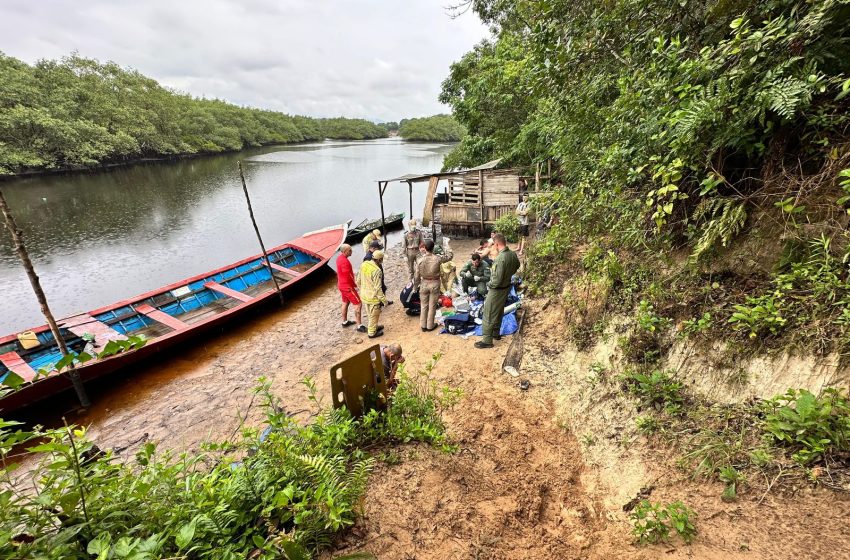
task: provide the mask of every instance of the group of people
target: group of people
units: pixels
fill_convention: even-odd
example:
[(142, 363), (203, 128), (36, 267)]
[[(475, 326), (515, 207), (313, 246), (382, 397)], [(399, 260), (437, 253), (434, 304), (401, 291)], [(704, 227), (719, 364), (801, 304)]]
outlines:
[[(342, 327), (356, 326), (357, 331), (366, 333), (370, 339), (383, 336), (383, 326), (379, 322), (382, 308), (393, 303), (387, 298), (383, 264), (385, 255), (380, 230), (375, 230), (364, 238), (365, 256), (357, 276), (349, 259), (353, 251), (349, 244), (342, 245), (337, 260), (338, 285), (342, 299)], [(490, 241), (483, 241), (460, 272), (460, 285), (466, 294), (474, 287), (478, 294), (485, 299), (483, 311), (482, 340), (475, 343), (475, 348), (493, 348), (493, 340), (498, 340), (506, 300), (510, 291), (512, 277), (521, 266), (517, 254), (508, 247), (505, 237), (499, 233), (492, 233)], [(415, 220), (410, 220), (404, 238), (404, 248), (410, 280), (414, 291), (418, 291), (421, 303), (420, 328), (424, 333), (437, 329), (435, 318), (441, 292), (446, 291), (442, 283), (445, 268), (452, 261), (453, 253), (447, 238), (442, 254), (436, 254), (434, 240), (424, 238)], [(354, 321), (347, 319), (350, 306), (354, 307)], [(366, 326), (362, 321), (362, 304), (366, 305)]]
[[(342, 327), (348, 327), (356, 324), (356, 331), (368, 334), (369, 338), (375, 338), (383, 334), (383, 326), (378, 324), (382, 307), (392, 303), (386, 296), (386, 287), (383, 270), (384, 254), (380, 229), (375, 229), (363, 239), (364, 257), (359, 273), (359, 278), (355, 274), (349, 259), (353, 252), (351, 245), (347, 244), (341, 245), (336, 263), (339, 290), (342, 298)], [(362, 303), (366, 303), (367, 325), (362, 324)], [(354, 321), (348, 320), (348, 310), (351, 305), (354, 309)]]

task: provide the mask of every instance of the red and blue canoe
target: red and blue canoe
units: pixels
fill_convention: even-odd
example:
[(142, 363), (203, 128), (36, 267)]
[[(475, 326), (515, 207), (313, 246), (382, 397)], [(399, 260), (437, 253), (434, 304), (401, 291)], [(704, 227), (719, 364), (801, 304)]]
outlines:
[[(309, 233), (268, 251), (271, 272), (260, 254), (200, 275), (195, 276), (114, 304), (59, 320), (60, 333), (69, 349), (93, 355), (100, 353), (112, 341), (146, 339), (144, 346), (77, 365), (76, 369), (84, 382), (108, 374), (174, 346), (278, 297), (272, 278), (272, 270), (279, 287), (285, 292), (298, 284), (304, 284), (309, 276), (326, 265), (347, 237), (348, 225), (342, 224)], [(52, 368), (63, 357), (48, 326), (44, 325), (26, 332), (0, 337), (0, 382), (12, 371), (25, 381), (19, 388), (0, 397), (0, 416), (71, 388), (70, 378)]]

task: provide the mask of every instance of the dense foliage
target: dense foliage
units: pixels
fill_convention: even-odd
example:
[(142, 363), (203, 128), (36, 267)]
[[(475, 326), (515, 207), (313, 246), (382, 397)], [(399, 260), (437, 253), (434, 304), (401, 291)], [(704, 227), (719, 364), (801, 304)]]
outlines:
[[(660, 255), (684, 254), (690, 257), (680, 268), (696, 279), (722, 271), (717, 290), (725, 296), (708, 298), (716, 309), (696, 309), (698, 317), (711, 310), (725, 317), (712, 323), (761, 340), (798, 328), (822, 338), (831, 331), (850, 341), (850, 288), (845, 263), (850, 257), (850, 238), (846, 231), (850, 184), (850, 8), (849, 0), (615, 0), (607, 2), (472, 0), (467, 3), (495, 32), (453, 66), (440, 96), (470, 133), (445, 160), (445, 167), (476, 165), (498, 157), (518, 166), (553, 159), (562, 184), (552, 185), (550, 201), (561, 222), (537, 248), (540, 268), (563, 258), (578, 241), (596, 240), (602, 247), (647, 266)], [(730, 266), (721, 260), (743, 242), (752, 248), (740, 250), (747, 265)], [(734, 285), (735, 276), (751, 278), (745, 291)]]
[(466, 135), (466, 129), (451, 116), (441, 114), (422, 118), (402, 119), (399, 124), (399, 135), (406, 140), (427, 141), (459, 141)]
[(366, 120), (341, 118), (317, 119), (237, 106), (218, 100), (196, 98), (167, 89), (136, 71), (74, 55), (58, 61), (42, 60), (32, 66), (0, 53), (0, 175), (33, 170), (82, 167), (182, 154), (211, 153), (241, 149), (245, 147), (329, 138), (360, 139), (384, 137), (388, 134), (384, 129)]
[(398, 132), (399, 128), (399, 122), (390, 121), (386, 122), (378, 123), (377, 125), (389, 133)]
[[(411, 375), (403, 374), (392, 404), (386, 412), (373, 411), (356, 420), (345, 410), (321, 409), (311, 423), (303, 426), (278, 405), (265, 381), (258, 388), (266, 409), (266, 429), (243, 429), (240, 436), (205, 446), (201, 452), (176, 454), (158, 451), (154, 443), (145, 443), (132, 464), (124, 464), (111, 452), (98, 449), (82, 428), (20, 431), (14, 422), (0, 422), (0, 558), (152, 560), (156, 558), (269, 559), (309, 560), (312, 552), (327, 544), (337, 531), (354, 523), (374, 460), (364, 449), (405, 441), (424, 441), (447, 448), (442, 417), (443, 408), (455, 404), (458, 392), (438, 387), (429, 375), (431, 364), (424, 371)], [(23, 478), (17, 478), (15, 455), (25, 448), (38, 465)], [(317, 402), (314, 384), (305, 382), (311, 389), (311, 400)]]

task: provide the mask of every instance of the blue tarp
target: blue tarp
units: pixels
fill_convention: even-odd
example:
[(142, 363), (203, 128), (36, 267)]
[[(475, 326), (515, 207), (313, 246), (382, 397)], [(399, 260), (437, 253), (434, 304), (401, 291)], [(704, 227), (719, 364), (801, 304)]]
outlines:
[[(500, 330), (500, 335), (503, 336), (514, 334), (518, 329), (518, 323), (516, 319), (516, 313), (515, 311), (508, 314), (504, 315)], [(477, 336), (482, 336), (482, 325), (476, 325), (474, 333)]]

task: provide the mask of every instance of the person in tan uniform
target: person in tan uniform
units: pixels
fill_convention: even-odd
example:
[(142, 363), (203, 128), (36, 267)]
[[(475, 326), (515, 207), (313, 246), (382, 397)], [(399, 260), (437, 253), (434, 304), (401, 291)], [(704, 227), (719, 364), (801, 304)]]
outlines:
[(433, 251), (435, 245), (433, 240), (428, 239), (423, 242), (422, 247), (424, 254), (417, 262), (414, 278), (414, 290), (418, 289), (421, 301), (420, 325), (423, 332), (435, 330), (435, 314), (438, 301), (440, 295), (441, 265), (451, 260), (453, 255), (447, 241), (444, 255), (435, 255)]
[(411, 219), (408, 224), (409, 228), (404, 237), (404, 244), (410, 280), (414, 279), (416, 262), (420, 255), (420, 246), (423, 241), (422, 233), (417, 228), (417, 223), (416, 219)]

